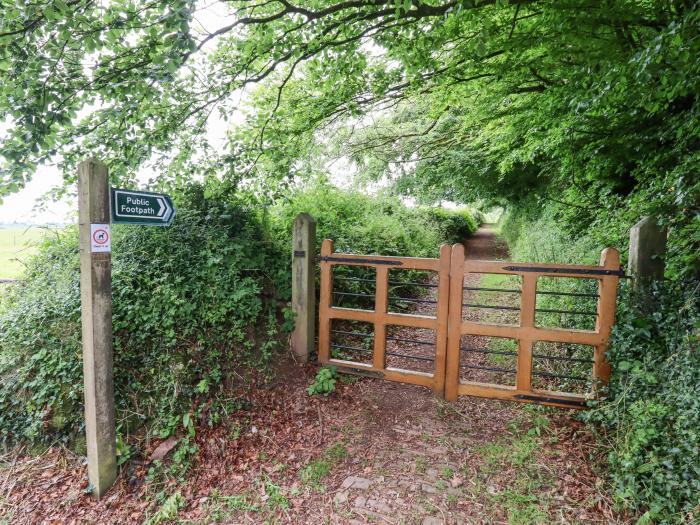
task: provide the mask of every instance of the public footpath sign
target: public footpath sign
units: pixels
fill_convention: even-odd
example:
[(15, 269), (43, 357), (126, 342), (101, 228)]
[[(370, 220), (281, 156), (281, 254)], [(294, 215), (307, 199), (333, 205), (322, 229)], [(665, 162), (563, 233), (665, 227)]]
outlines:
[(111, 218), (113, 224), (127, 224), (161, 226), (169, 226), (173, 221), (175, 214), (175, 208), (170, 197), (166, 194), (111, 188)]

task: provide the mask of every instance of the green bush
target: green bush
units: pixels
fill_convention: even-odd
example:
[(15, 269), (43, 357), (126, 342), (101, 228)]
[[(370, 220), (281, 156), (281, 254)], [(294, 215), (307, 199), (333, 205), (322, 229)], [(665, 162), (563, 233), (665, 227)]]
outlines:
[(683, 518), (695, 509), (696, 516), (700, 502), (700, 283), (669, 283), (653, 288), (647, 297), (636, 297), (630, 293), (624, 296), (618, 311), (618, 320), (613, 332), (608, 356), (613, 365), (613, 374), (610, 385), (610, 400), (588, 415), (589, 419), (605, 425), (611, 445), (609, 456), (610, 470), (616, 497), (627, 507), (646, 510), (645, 521), (651, 523), (685, 523)]
[(275, 238), (283, 240), (286, 249), (291, 246), (290, 232), (295, 217), (302, 212), (309, 213), (316, 221), (318, 252), (322, 239), (333, 239), (335, 251), (372, 254), (427, 256), (436, 253), (440, 242), (438, 232), (426, 231), (426, 224), (416, 214), (412, 215), (398, 200), (388, 197), (374, 197), (356, 192), (342, 190), (327, 184), (320, 184), (293, 192), (284, 199), (279, 201), (271, 210), (271, 223)]
[(290, 232), (293, 221), (298, 214), (304, 212), (309, 213), (316, 221), (318, 245), (322, 239), (333, 239), (335, 251), (369, 254), (424, 257), (437, 257), (441, 243), (458, 242), (478, 228), (477, 220), (466, 210), (451, 211), (440, 208), (409, 208), (395, 197), (384, 195), (373, 196), (358, 192), (339, 189), (329, 184), (320, 183), (294, 192), (271, 208), (271, 225), (275, 238), (284, 240), (285, 249), (291, 246)]
[[(684, 279), (670, 280), (654, 288), (644, 297), (635, 296), (623, 287), (618, 306), (617, 322), (612, 335), (608, 355), (613, 371), (607, 400), (583, 415), (600, 433), (602, 443), (609, 448), (609, 475), (615, 497), (619, 504), (642, 514), (642, 523), (687, 523), (691, 511), (698, 512), (700, 503), (700, 342), (700, 283), (689, 277), (690, 272), (678, 272), (671, 267), (671, 275), (686, 275)], [(567, 231), (568, 224), (549, 209), (539, 215), (525, 207), (511, 211), (502, 224), (502, 231), (510, 246), (512, 258), (520, 261), (597, 264), (601, 249), (607, 244), (615, 244), (622, 249), (621, 256), (625, 258), (626, 233), (619, 225), (614, 229), (591, 229), (573, 234)], [(538, 296), (538, 308), (570, 309), (579, 307), (572, 297)], [(561, 291), (574, 292), (593, 292), (586, 280), (572, 280)], [(558, 326), (574, 327), (574, 318), (558, 315)]]
[[(178, 198), (178, 216), (170, 228), (115, 226), (113, 245), (113, 315), (116, 404), (122, 433), (148, 423), (161, 434), (173, 432), (187, 411), (204, 409), (204, 400), (215, 398), (230, 376), (229, 372), (244, 362), (261, 367), (268, 360), (276, 343), (278, 320), (272, 279), (282, 257), (266, 239), (258, 217), (229, 196), (205, 198), (203, 188), (193, 188)], [(24, 283), (4, 298), (0, 318), (0, 431), (3, 441), (47, 441), (58, 438), (67, 441), (81, 435), (83, 426), (79, 270), (77, 231), (73, 226), (53, 240), (47, 240), (25, 275)], [(211, 422), (217, 418), (216, 406), (207, 407), (206, 419)]]
[(442, 242), (448, 243), (452, 244), (462, 242), (467, 236), (476, 231), (479, 226), (483, 221), (483, 215), (479, 212), (462, 209), (454, 210), (436, 207), (430, 208), (419, 208), (418, 213), (424, 217), (429, 224), (432, 224), (434, 229), (438, 231)]
[(334, 391), (338, 376), (336, 367), (321, 367), (318, 371), (312, 384), (307, 388), (307, 392), (310, 396), (318, 394), (328, 395)]

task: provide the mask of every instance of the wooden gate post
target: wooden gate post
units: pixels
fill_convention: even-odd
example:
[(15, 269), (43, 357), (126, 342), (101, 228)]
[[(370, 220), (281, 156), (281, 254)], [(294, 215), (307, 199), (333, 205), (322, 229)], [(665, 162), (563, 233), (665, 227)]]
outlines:
[(293, 225), (292, 296), (292, 308), (295, 315), (295, 327), (291, 340), (291, 344), (294, 354), (304, 362), (308, 362), (309, 356), (313, 351), (315, 338), (315, 276), (314, 265), (316, 245), (316, 222), (308, 213), (301, 213), (296, 218)]
[[(611, 373), (611, 366), (606, 356), (609, 344), (609, 339), (615, 320), (619, 276), (611, 275), (599, 279), (597, 313), (595, 330), (605, 342), (594, 347), (594, 364), (593, 368), (594, 388), (594, 394), (599, 395), (604, 386), (608, 384)], [(620, 256), (618, 250), (611, 248), (607, 248), (602, 251), (599, 265), (608, 270), (620, 270)]]
[(638, 291), (651, 281), (663, 279), (665, 266), (664, 258), (666, 251), (667, 234), (665, 229), (660, 228), (652, 217), (644, 217), (630, 229), (630, 235), (628, 263), (629, 272), (634, 278), (633, 286)]
[(113, 376), (111, 273), (111, 244), (108, 172), (105, 165), (94, 160), (79, 163), (79, 219), (81, 284), (81, 311), (87, 455), (88, 459), (88, 477), (95, 496), (99, 499), (113, 484), (117, 475), (115, 427), (115, 410)]

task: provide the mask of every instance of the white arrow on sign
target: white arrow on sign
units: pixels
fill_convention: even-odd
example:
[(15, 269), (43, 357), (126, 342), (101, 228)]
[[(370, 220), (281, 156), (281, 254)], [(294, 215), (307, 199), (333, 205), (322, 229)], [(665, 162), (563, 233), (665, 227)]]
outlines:
[(170, 220), (169, 219), (173, 210), (168, 203), (167, 200), (159, 196), (157, 199), (160, 206), (157, 216), (162, 217), (164, 221)]

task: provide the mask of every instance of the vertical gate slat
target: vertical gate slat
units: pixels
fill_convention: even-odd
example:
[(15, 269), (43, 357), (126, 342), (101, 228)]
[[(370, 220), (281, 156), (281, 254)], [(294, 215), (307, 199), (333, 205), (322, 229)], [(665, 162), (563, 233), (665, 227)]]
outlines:
[[(527, 274), (522, 276), (521, 302), (520, 315), (520, 325), (522, 328), (529, 327), (534, 327), (535, 323), (536, 293), (538, 275), (534, 274)], [(518, 345), (516, 386), (518, 390), (531, 390), (532, 354), (533, 340), (529, 338), (518, 338)]]
[(440, 247), (440, 255), (438, 272), (437, 317), (437, 328), (436, 332), (434, 382), (433, 391), (436, 396), (445, 397), (445, 381), (447, 348), (449, 305), (450, 279), (450, 271), (452, 247), (445, 244)]
[(461, 244), (455, 244), (452, 248), (450, 268), (447, 347), (445, 385), (445, 399), (451, 401), (456, 400), (458, 396), (460, 361), (461, 331), (462, 319), (462, 306), (464, 275), (465, 247)]
[[(319, 337), (318, 360), (321, 363), (327, 363), (330, 358), (330, 340), (331, 318), (329, 314), (332, 298), (332, 267), (330, 263), (321, 261), (320, 265), (321, 281), (319, 303)], [(321, 250), (321, 257), (331, 256), (334, 250), (333, 241), (329, 239), (325, 239), (322, 243)]]
[(388, 281), (389, 269), (386, 267), (376, 267), (375, 313), (374, 330), (374, 345), (373, 364), (375, 368), (382, 370), (386, 368), (386, 325), (384, 320), (388, 307)]

